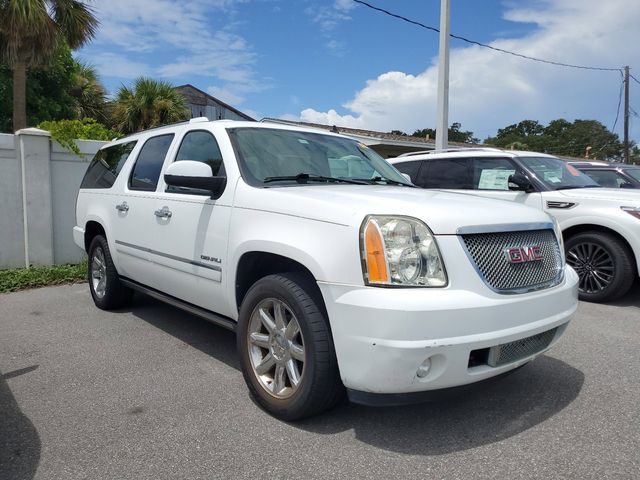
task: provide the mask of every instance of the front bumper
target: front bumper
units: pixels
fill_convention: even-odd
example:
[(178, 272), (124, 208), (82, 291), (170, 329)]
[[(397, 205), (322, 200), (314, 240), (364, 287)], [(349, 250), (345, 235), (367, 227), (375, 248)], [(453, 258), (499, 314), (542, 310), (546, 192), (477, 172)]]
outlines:
[[(348, 389), (370, 393), (391, 394), (417, 392), (465, 385), (501, 374), (525, 364), (552, 346), (560, 338), (577, 307), (577, 274), (568, 267), (562, 284), (549, 289), (520, 295), (500, 295), (486, 289), (457, 289), (451, 285), (446, 288), (411, 288), (389, 289), (318, 282), (325, 301), (332, 331), (342, 381)], [(558, 328), (549, 345), (543, 349), (518, 360), (494, 367), (487, 365), (469, 365), (471, 352), (523, 339), (555, 328)], [(429, 368), (425, 376), (424, 370), (418, 376), (418, 369), (428, 359)]]

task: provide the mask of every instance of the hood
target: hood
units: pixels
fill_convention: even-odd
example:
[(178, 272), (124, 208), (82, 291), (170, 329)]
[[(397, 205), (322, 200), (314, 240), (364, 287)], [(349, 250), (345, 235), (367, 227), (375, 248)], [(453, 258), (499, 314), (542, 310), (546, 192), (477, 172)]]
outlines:
[(628, 204), (631, 206), (640, 206), (640, 190), (604, 188), (580, 188), (576, 189), (571, 189), (552, 192), (554, 193), (568, 197), (572, 199), (588, 199), (606, 201), (613, 201), (620, 204)]
[(550, 217), (542, 211), (510, 202), (483, 198), (472, 195), (394, 186), (356, 185), (315, 185), (267, 188), (252, 188), (240, 182), (236, 196), (236, 206), (290, 215), (317, 220), (353, 226), (358, 228), (366, 215), (374, 214), (411, 216), (424, 221), (435, 234), (456, 234), (457, 228), (473, 226), (505, 224), (551, 222)]

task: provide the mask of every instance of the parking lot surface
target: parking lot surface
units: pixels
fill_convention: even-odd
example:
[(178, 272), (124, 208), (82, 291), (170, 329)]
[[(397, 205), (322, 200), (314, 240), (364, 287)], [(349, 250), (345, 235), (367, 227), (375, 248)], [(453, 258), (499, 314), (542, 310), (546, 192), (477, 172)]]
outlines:
[(86, 283), (0, 295), (0, 479), (54, 479), (367, 478), (503, 478), (507, 479), (532, 478), (640, 478), (640, 293), (637, 285), (634, 293), (613, 305), (582, 304), (564, 338), (553, 350), (513, 374), (461, 396), (415, 406), (377, 409), (344, 403), (324, 415), (290, 424), (271, 418), (250, 400), (238, 366), (233, 333), (139, 294), (131, 309), (109, 313), (94, 308)]

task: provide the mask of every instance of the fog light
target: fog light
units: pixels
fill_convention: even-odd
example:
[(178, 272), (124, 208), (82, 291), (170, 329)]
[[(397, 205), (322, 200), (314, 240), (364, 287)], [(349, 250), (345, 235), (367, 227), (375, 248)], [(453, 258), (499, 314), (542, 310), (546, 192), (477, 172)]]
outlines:
[(418, 378), (423, 378), (427, 376), (431, 368), (431, 360), (432, 359), (428, 358), (427, 359), (423, 361), (421, 365), (417, 368), (416, 374)]

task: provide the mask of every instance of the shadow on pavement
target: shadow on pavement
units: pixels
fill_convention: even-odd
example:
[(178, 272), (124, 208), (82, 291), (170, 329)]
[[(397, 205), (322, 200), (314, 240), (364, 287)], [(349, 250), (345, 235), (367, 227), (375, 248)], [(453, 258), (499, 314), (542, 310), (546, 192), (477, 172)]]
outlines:
[(41, 442), (37, 431), (32, 422), (21, 411), (8, 385), (6, 380), (35, 370), (39, 366), (34, 366), (6, 373), (0, 372), (0, 479), (15, 480), (28, 480), (34, 477), (40, 460)]
[[(503, 440), (527, 430), (549, 419), (566, 407), (578, 396), (584, 382), (584, 373), (563, 362), (548, 356), (542, 356), (510, 375), (492, 381), (479, 383), (470, 391), (438, 401), (402, 407), (371, 408), (344, 402), (330, 412), (313, 418), (289, 424), (296, 428), (316, 433), (329, 435), (353, 429), (358, 440), (382, 449), (414, 455), (439, 455), (469, 449)], [(131, 310), (134, 315), (193, 347), (234, 368), (239, 369), (235, 346), (235, 334), (149, 297), (138, 295)]]
[(623, 307), (633, 307), (640, 308), (640, 281), (636, 281), (628, 293), (622, 297), (612, 302), (608, 302), (609, 305)]

